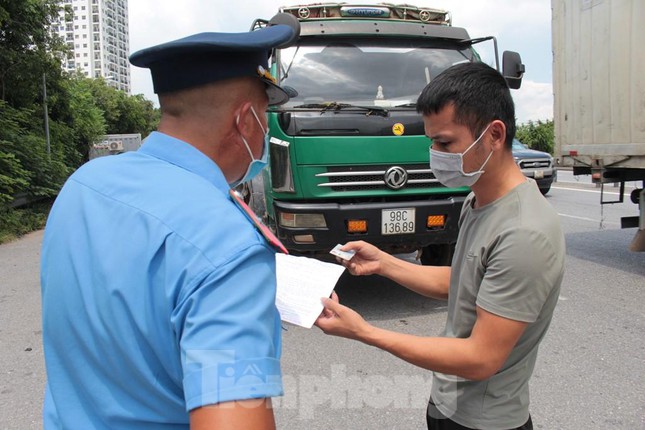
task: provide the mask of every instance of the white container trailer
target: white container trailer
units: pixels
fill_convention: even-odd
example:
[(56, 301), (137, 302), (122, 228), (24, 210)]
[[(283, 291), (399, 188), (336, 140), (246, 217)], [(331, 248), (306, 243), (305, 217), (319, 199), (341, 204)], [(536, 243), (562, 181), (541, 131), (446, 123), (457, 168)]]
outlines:
[(623, 228), (638, 227), (638, 232), (630, 249), (645, 252), (645, 194), (643, 190), (645, 182), (645, 0), (552, 0), (552, 17), (554, 112), (556, 159), (560, 166), (572, 166), (575, 174), (591, 174), (594, 183), (620, 183), (620, 199), (607, 202), (601, 192), (601, 204), (623, 202), (626, 181), (644, 181), (630, 195), (631, 200), (639, 206), (639, 215), (623, 218), (621, 222)]

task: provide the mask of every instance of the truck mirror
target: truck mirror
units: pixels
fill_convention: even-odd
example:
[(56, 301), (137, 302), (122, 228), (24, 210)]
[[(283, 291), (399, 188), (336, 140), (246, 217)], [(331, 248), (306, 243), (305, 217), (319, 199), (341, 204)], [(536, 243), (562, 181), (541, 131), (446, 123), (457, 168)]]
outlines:
[(290, 86), (286, 85), (285, 85), (281, 87), (283, 88), (283, 90), (287, 93), (290, 98), (294, 98), (298, 96), (298, 91), (294, 88)]
[(502, 59), (503, 69), (503, 75), (510, 89), (519, 89), (521, 85), (522, 79), (525, 72), (525, 65), (521, 63), (521, 58), (519, 53), (512, 51), (504, 51)]
[(268, 23), (269, 26), (276, 25), (286, 25), (292, 28), (294, 32), (292, 37), (288, 41), (283, 44), (278, 46), (277, 48), (280, 49), (292, 46), (296, 43), (299, 38), (301, 28), (300, 23), (297, 18), (293, 15), (288, 13), (277, 13)]

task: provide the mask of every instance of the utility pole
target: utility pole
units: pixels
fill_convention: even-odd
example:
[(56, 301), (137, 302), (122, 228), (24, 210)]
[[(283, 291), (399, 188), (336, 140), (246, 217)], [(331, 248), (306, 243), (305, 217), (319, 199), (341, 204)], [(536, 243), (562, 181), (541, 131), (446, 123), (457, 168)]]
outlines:
[(47, 96), (46, 87), (46, 76), (43, 72), (43, 94), (44, 116), (45, 125), (46, 143), (46, 147), (48, 160), (51, 161), (50, 146), (50, 136), (48, 118)]

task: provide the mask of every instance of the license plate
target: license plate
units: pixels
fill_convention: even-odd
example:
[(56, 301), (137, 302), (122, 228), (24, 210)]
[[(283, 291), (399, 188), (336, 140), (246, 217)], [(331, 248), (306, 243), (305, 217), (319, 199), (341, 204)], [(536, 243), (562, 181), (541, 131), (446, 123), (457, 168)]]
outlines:
[(415, 232), (415, 208), (402, 208), (400, 209), (382, 210), (382, 235), (411, 234)]
[(542, 170), (536, 170), (534, 173), (534, 178), (536, 179), (540, 179), (544, 178), (544, 171)]

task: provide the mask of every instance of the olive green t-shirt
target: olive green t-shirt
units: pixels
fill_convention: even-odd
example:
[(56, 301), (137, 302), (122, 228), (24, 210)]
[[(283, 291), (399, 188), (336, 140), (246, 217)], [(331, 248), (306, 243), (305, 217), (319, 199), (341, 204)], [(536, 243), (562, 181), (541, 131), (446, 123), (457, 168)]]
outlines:
[(539, 344), (548, 329), (558, 297), (564, 269), (565, 243), (558, 215), (542, 195), (533, 180), (527, 180), (499, 199), (481, 208), (473, 209), (474, 197), (472, 193), (465, 201), (460, 218), (460, 230), (452, 265), (447, 321), (443, 337), (468, 338), (476, 321), (476, 306), (502, 317), (528, 323), (527, 327), (501, 369), (488, 380), (475, 381), (435, 372), (432, 387), (432, 398), (437, 408), (429, 408), (428, 413), (436, 418), (447, 417), (466, 427), (481, 429), (509, 429), (521, 426), (529, 419), (529, 392), (528, 382), (534, 368)]

